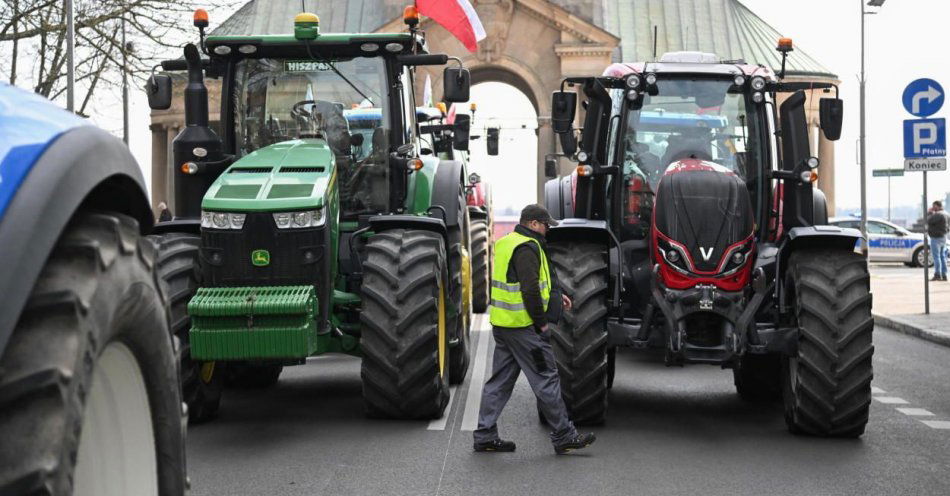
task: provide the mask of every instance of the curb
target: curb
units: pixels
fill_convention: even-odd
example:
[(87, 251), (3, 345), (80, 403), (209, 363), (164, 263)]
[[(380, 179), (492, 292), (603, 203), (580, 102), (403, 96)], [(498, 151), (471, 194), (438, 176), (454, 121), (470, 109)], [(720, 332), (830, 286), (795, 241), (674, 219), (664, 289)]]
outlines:
[(950, 334), (921, 327), (896, 317), (888, 317), (877, 314), (873, 314), (875, 325), (879, 325), (883, 327), (889, 328), (901, 333), (909, 335), (941, 345), (950, 347)]

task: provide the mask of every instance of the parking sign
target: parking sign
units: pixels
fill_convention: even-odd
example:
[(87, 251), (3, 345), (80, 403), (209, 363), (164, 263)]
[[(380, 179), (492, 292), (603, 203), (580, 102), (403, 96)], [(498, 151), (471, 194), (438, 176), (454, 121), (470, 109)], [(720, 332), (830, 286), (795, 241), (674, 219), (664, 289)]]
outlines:
[(945, 119), (913, 119), (904, 121), (904, 157), (910, 159), (919, 159), (941, 157), (946, 156), (946, 128)]

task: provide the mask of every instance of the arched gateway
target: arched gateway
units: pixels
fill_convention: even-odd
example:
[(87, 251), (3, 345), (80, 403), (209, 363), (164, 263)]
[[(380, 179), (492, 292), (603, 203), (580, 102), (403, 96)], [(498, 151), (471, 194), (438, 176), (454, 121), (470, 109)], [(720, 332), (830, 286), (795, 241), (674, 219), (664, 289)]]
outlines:
[[(655, 42), (657, 54), (686, 50), (712, 52), (724, 59), (739, 59), (780, 69), (780, 60), (773, 48), (781, 34), (736, 0), (495, 0), (472, 0), (488, 35), (473, 54), (444, 29), (426, 18), (421, 24), (432, 50), (459, 56), (472, 73), (472, 84), (493, 81), (507, 83), (525, 93), (538, 113), (538, 195), (544, 184), (543, 157), (557, 150), (550, 120), (550, 95), (567, 76), (600, 74), (611, 62), (652, 60)], [(323, 32), (403, 31), (402, 8), (412, 0), (304, 0), (307, 9), (320, 15)], [(215, 30), (215, 34), (271, 34), (288, 32), (294, 15), (302, 8), (299, 0), (250, 0)], [(184, 121), (179, 97), (171, 110), (152, 112), (153, 150), (153, 205), (168, 199), (169, 144)], [(817, 90), (810, 96), (809, 110), (814, 154), (820, 157), (819, 184), (826, 193), (830, 212), (834, 212), (834, 147), (818, 130), (817, 100), (822, 96)], [(838, 82), (836, 76), (799, 49), (789, 57), (788, 80)], [(441, 98), (441, 71), (421, 68), (430, 71), (436, 102)], [(210, 88), (213, 114), (217, 88)]]

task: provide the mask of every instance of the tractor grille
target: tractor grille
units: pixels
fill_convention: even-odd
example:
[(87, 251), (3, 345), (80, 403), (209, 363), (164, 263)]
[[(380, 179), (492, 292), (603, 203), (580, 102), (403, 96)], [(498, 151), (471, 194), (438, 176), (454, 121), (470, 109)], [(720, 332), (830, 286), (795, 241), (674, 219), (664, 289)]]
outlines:
[[(203, 272), (202, 286), (224, 287), (255, 286), (320, 285), (327, 273), (327, 235), (326, 226), (312, 229), (278, 229), (271, 213), (248, 213), (242, 230), (220, 230), (202, 229), (202, 244), (201, 253)], [(259, 266), (252, 263), (252, 253), (259, 250), (266, 250), (269, 257), (269, 264)]]

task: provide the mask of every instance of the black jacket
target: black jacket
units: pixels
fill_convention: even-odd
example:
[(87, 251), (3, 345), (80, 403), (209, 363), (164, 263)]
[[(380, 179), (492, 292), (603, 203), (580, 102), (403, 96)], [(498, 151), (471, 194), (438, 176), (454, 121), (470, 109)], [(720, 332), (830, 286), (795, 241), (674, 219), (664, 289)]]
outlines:
[[(556, 320), (560, 314), (562, 302), (556, 274), (549, 257), (549, 270), (551, 278), (551, 291), (547, 314), (545, 312), (539, 284), (540, 262), (540, 253), (538, 247), (535, 243), (524, 243), (515, 249), (506, 275), (508, 282), (512, 283), (516, 282), (520, 283), (522, 297), (527, 311), (531, 317), (535, 327), (539, 329), (549, 322)], [(545, 238), (539, 234), (521, 225), (515, 226), (515, 232), (531, 238), (537, 240), (541, 247), (546, 252), (546, 245)]]
[(929, 237), (945, 237), (950, 229), (950, 216), (944, 210), (930, 213), (927, 218), (927, 232)]

